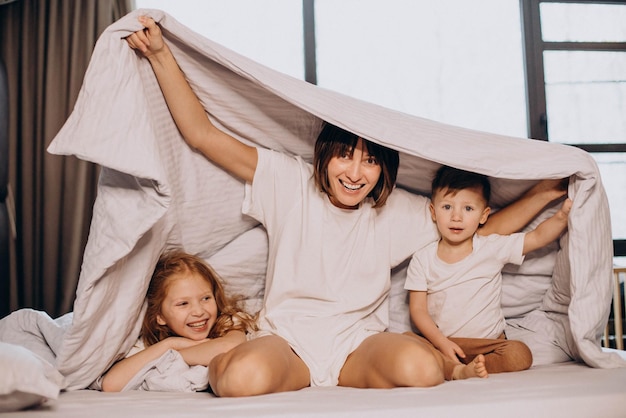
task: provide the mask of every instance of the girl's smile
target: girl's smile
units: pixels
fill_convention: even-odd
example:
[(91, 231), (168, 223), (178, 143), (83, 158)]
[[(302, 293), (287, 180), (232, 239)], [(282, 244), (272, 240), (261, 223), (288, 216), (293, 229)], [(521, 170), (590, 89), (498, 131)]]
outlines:
[(161, 306), (161, 311), (157, 318), (157, 322), (161, 325), (166, 325), (177, 335), (194, 340), (206, 339), (218, 316), (217, 305), (210, 285), (203, 277), (196, 273), (186, 273), (177, 277), (173, 277), (168, 285), (167, 294)]

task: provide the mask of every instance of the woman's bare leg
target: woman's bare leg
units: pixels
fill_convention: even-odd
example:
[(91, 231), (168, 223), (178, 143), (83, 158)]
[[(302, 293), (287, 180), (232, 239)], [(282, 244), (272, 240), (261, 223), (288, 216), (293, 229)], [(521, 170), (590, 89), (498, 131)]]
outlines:
[(457, 380), (471, 378), (475, 377), (482, 378), (488, 377), (488, 370), (484, 356), (473, 356), (472, 359), (465, 364), (460, 361), (455, 361), (447, 357), (433, 345), (427, 339), (412, 332), (406, 332), (402, 334), (408, 336), (418, 341), (423, 345), (428, 348), (437, 359), (443, 370), (445, 380)]
[(310, 382), (310, 375), (308, 367), (293, 351), (285, 340), (277, 336), (265, 336), (241, 344), (230, 351), (217, 356), (209, 363), (209, 382), (213, 391), (217, 396), (232, 397), (257, 395), (296, 390), (309, 386)]
[(366, 338), (361, 344), (347, 359), (340, 373), (338, 385), (343, 386), (366, 388), (419, 387), (428, 387), (438, 385), (444, 381), (443, 362), (433, 354), (432, 350), (423, 342), (406, 335), (387, 332), (383, 332)]

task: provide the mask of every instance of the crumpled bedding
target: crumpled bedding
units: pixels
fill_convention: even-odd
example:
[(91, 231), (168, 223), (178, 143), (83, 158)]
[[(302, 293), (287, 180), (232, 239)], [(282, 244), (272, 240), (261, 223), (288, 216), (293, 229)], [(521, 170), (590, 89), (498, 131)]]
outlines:
[[(174, 350), (170, 349), (157, 358), (146, 364), (135, 375), (121, 390), (123, 392), (131, 390), (157, 391), (166, 392), (197, 392), (206, 390), (209, 386), (208, 373), (208, 367), (199, 365), (189, 366), (185, 361), (180, 353)], [(89, 389), (102, 390), (102, 376), (91, 385)]]
[[(573, 359), (600, 368), (623, 367), (626, 363), (619, 356), (603, 352), (598, 342), (608, 318), (612, 293), (612, 242), (608, 203), (596, 163), (590, 155), (574, 147), (469, 130), (397, 112), (306, 83), (263, 66), (198, 35), (160, 10), (137, 10), (110, 26), (98, 40), (74, 110), (48, 149), (52, 154), (73, 155), (102, 166), (89, 238), (85, 251), (71, 323), (65, 326), (61, 343), (49, 346), (51, 363), (65, 376), (67, 390), (86, 388), (129, 351), (138, 337), (143, 310), (142, 303), (155, 262), (162, 251), (175, 245), (206, 258), (225, 279), (227, 291), (241, 294), (252, 312), (262, 304), (265, 263), (267, 254), (265, 230), (253, 220), (242, 215), (243, 183), (216, 167), (186, 145), (171, 118), (149, 63), (135, 54), (121, 38), (141, 28), (136, 17), (147, 13), (158, 21), (179, 64), (215, 124), (246, 143), (310, 159), (322, 121), (328, 121), (372, 141), (399, 150), (402, 156), (397, 186), (416, 193), (428, 194), (431, 177), (442, 163), (491, 176), (494, 210), (512, 202), (540, 179), (569, 178), (569, 195), (573, 201), (568, 232), (555, 244), (529, 257), (519, 268), (505, 272), (503, 302), (509, 325), (507, 332), (529, 344), (538, 363), (550, 363)], [(405, 264), (393, 270), (390, 298), (391, 331), (410, 330), (405, 292), (402, 288)], [(536, 222), (557, 208), (550, 207)]]

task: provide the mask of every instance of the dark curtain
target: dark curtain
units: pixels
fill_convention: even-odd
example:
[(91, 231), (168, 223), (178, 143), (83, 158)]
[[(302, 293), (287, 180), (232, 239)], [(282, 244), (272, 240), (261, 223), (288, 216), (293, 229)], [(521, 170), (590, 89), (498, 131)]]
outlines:
[(9, 289), (0, 295), (0, 317), (19, 308), (28, 307), (45, 311), (54, 317), (72, 310), (97, 186), (98, 167), (75, 158), (49, 155), (46, 149), (73, 109), (96, 40), (105, 28), (132, 10), (132, 0), (18, 0), (0, 5), (0, 57), (4, 63), (8, 80), (8, 200), (11, 237), (9, 243), (9, 267), (3, 265), (0, 289)]

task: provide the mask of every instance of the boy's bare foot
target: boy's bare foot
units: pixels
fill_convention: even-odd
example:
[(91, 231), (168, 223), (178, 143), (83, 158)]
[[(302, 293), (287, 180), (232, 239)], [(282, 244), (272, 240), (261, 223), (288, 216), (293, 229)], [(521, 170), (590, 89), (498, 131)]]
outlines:
[(485, 363), (485, 359), (483, 355), (479, 354), (473, 361), (466, 365), (464, 364), (459, 365), (454, 368), (452, 376), (452, 380), (458, 380), (471, 378), (475, 377), (482, 378), (488, 378), (488, 372)]

